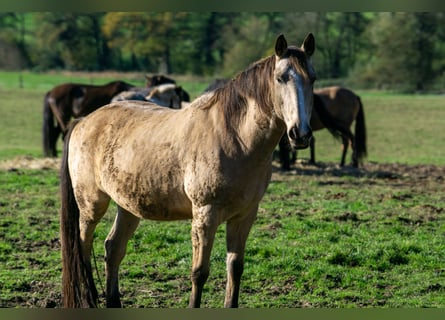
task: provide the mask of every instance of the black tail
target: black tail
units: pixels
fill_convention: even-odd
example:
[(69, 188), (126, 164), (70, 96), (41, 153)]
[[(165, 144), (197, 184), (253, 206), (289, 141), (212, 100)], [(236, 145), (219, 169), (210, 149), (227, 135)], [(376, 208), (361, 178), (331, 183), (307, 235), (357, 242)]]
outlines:
[(81, 246), (79, 224), (79, 208), (75, 199), (70, 175), (68, 165), (69, 143), (73, 125), (70, 129), (65, 138), (64, 152), (61, 167), (61, 204), (60, 227), (61, 246), (62, 256), (62, 276), (63, 298), (63, 306), (67, 308), (78, 308), (97, 307), (98, 294), (94, 282), (91, 269), (91, 265), (89, 261), (85, 261)]
[(358, 101), (359, 105), (359, 111), (357, 115), (355, 127), (355, 146), (356, 150), (355, 151), (357, 158), (359, 162), (367, 156), (367, 136), (364, 111), (363, 106), (360, 97), (357, 96)]
[(353, 137), (351, 131), (341, 122), (340, 122), (331, 115), (327, 109), (323, 101), (320, 96), (314, 93), (314, 105), (313, 103), (314, 110), (318, 115), (320, 120), (322, 123), (334, 137), (334, 138), (338, 139), (343, 136), (348, 137), (351, 141)]
[(45, 157), (56, 157), (57, 155), (56, 146), (57, 136), (57, 129), (54, 123), (54, 116), (49, 104), (48, 99), (49, 92), (44, 96), (43, 111), (42, 137), (43, 149), (43, 153)]

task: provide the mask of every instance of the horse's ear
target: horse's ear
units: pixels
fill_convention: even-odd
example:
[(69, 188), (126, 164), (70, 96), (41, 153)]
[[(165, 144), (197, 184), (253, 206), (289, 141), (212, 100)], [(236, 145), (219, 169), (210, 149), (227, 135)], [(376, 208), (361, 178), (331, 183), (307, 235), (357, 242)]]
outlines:
[(275, 47), (275, 53), (278, 57), (282, 57), (286, 51), (287, 49), (287, 42), (283, 34), (281, 34), (277, 37)]
[(306, 37), (303, 43), (302, 48), (306, 53), (308, 56), (312, 56), (315, 50), (315, 39), (312, 33), (309, 33)]

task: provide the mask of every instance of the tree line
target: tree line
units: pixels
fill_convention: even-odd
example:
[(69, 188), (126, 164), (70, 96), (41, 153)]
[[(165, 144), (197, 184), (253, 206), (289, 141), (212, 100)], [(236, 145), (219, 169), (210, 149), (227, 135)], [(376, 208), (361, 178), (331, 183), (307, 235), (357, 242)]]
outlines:
[(295, 12), (283, 13), (209, 12), (205, 13), (189, 12), (102, 12), (86, 13), (52, 12), (18, 13), (0, 13), (0, 69), (29, 69), (39, 71), (59, 69), (94, 71), (102, 70), (141, 71), (149, 73), (182, 74), (229, 77), (246, 68), (251, 62), (272, 53), (274, 40), (279, 33), (284, 33), (289, 43), (299, 43), (309, 31), (315, 35), (317, 48), (314, 60), (318, 79), (341, 79), (359, 87), (397, 90), (407, 92), (420, 92), (430, 90), (442, 90), (445, 82), (445, 13), (425, 12)]

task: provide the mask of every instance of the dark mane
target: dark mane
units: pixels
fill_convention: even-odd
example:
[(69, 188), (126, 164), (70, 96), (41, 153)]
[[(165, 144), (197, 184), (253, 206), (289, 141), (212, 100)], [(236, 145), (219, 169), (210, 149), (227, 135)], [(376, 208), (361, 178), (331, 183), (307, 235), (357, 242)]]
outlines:
[(255, 100), (261, 112), (269, 113), (272, 106), (270, 91), (271, 86), (270, 82), (273, 77), (273, 73), (275, 60), (275, 56), (271, 56), (258, 61), (229, 81), (222, 87), (215, 90), (213, 95), (201, 108), (209, 108), (213, 105), (219, 105), (225, 124), (228, 129), (234, 127), (241, 122), (246, 112), (247, 100), (250, 99)]
[[(273, 104), (271, 90), (275, 65), (275, 55), (273, 55), (262, 59), (254, 63), (248, 68), (229, 81), (223, 86), (216, 89), (213, 95), (201, 108), (209, 108), (213, 105), (219, 105), (227, 129), (234, 128), (242, 121), (245, 114), (248, 99), (254, 100), (258, 106), (260, 112), (270, 115)], [(305, 53), (299, 47), (290, 46), (285, 55), (288, 57), (294, 57), (293, 64), (296, 70), (301, 70), (303, 75), (307, 75), (308, 64)]]

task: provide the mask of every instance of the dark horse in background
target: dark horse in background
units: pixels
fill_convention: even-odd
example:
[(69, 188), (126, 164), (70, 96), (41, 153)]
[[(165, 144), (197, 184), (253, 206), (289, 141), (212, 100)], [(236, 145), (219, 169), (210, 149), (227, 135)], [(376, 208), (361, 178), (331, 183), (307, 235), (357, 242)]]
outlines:
[[(357, 168), (367, 154), (367, 148), (366, 127), (363, 106), (360, 97), (350, 90), (346, 88), (337, 86), (333, 86), (314, 90), (314, 102), (313, 111), (310, 123), (313, 131), (320, 130), (326, 127), (335, 138), (341, 138), (342, 142), (342, 153), (340, 166), (344, 166), (347, 152), (349, 145), (351, 145), (352, 151), (352, 166)], [(289, 170), (291, 162), (295, 162), (296, 158), (296, 153), (290, 153), (285, 136), (279, 143), (280, 149), (280, 161), (282, 170)], [(310, 146), (311, 157), (310, 158), (310, 163), (315, 164), (315, 138), (313, 137)], [(355, 120), (355, 129), (353, 134), (350, 128)]]
[[(163, 75), (158, 74), (156, 75), (150, 76), (146, 75), (145, 77), (146, 81), (146, 87), (149, 88), (158, 86), (164, 84), (176, 84), (176, 81), (173, 79)], [(190, 97), (189, 93), (185, 91), (185, 90), (178, 86), (178, 93), (181, 99), (181, 101), (190, 102)]]
[(46, 93), (44, 100), (42, 133), (43, 137), (43, 150), (45, 156), (57, 157), (56, 145), (59, 135), (66, 133), (68, 124), (72, 117), (77, 118), (87, 115), (102, 106), (108, 104), (115, 95), (123, 91), (129, 90), (134, 85), (121, 81), (114, 81), (103, 85), (92, 85), (73, 83), (67, 83), (59, 85), (55, 87)]

